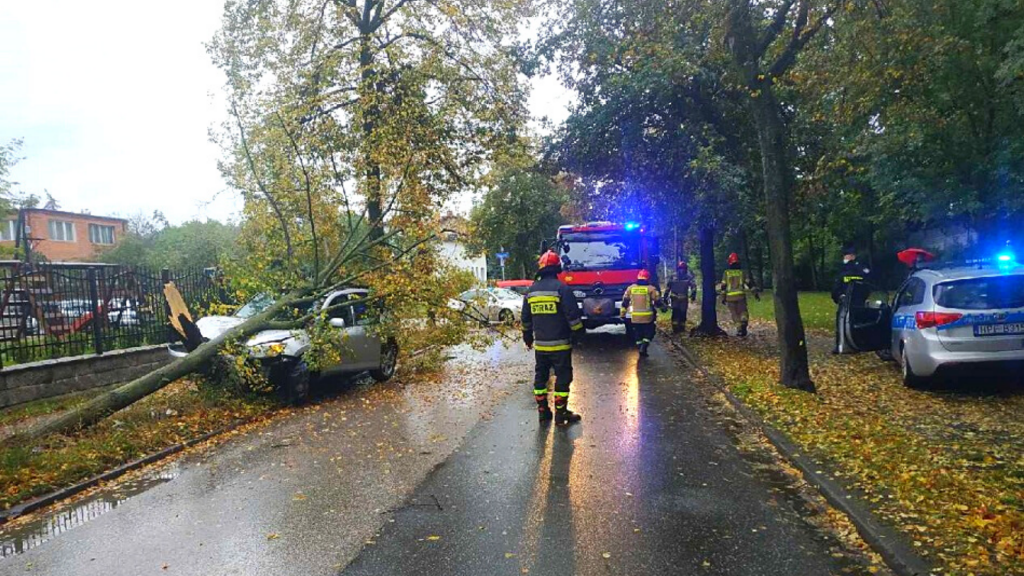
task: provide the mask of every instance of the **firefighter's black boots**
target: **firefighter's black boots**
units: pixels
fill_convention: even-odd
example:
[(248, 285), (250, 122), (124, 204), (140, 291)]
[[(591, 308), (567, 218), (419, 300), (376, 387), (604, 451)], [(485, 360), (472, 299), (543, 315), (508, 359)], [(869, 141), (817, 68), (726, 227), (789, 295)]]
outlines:
[(539, 421), (543, 423), (552, 420), (553, 414), (548, 402), (548, 397), (545, 393), (544, 395), (534, 395), (537, 402), (538, 408)]
[(568, 410), (567, 406), (568, 398), (564, 397), (556, 397), (555, 402), (555, 421), (556, 425), (565, 426), (578, 422), (582, 419), (580, 415)]

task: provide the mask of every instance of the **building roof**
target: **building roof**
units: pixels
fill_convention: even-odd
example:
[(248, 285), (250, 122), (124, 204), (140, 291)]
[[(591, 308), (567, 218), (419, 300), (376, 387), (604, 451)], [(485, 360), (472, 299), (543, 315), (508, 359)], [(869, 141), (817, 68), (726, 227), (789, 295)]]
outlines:
[(79, 218), (83, 218), (112, 221), (125, 223), (128, 221), (123, 218), (89, 214), (47, 209), (43, 208), (24, 208), (25, 212), (30, 213), (37, 213), (48, 214), (56, 216), (66, 216)]

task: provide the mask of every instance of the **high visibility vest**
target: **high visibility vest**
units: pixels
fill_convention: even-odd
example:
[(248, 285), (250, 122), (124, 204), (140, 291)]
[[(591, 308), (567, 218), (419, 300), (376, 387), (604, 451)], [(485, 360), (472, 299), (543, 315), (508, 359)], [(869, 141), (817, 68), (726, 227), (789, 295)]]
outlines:
[(654, 313), (653, 299), (654, 291), (651, 286), (634, 285), (629, 288), (628, 293), (630, 300), (630, 313), (633, 320), (653, 317)]
[(724, 274), (723, 282), (725, 285), (725, 292), (727, 297), (744, 296), (744, 274), (742, 270), (734, 269), (727, 269)]

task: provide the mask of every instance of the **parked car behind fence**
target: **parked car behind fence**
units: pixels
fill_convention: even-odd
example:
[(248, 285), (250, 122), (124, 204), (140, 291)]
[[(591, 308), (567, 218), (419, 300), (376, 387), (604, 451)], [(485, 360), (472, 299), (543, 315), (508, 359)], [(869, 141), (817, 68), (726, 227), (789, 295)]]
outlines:
[(177, 338), (168, 324), (163, 286), (166, 281), (173, 281), (188, 304), (195, 309), (223, 301), (220, 288), (208, 272), (199, 268), (179, 271), (153, 270), (137, 267), (100, 264), (78, 264), (44, 263), (28, 265), (18, 261), (2, 261), (0, 268), (0, 366), (92, 353), (102, 354), (107, 351), (146, 345), (167, 343)]

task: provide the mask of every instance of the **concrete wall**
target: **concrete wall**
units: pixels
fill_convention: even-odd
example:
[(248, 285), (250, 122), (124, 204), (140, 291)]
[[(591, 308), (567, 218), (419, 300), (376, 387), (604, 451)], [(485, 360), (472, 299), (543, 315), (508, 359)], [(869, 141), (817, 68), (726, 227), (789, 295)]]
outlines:
[(22, 364), (0, 370), (0, 408), (88, 389), (129, 381), (166, 364), (171, 360), (165, 345), (158, 345), (125, 350), (111, 351), (100, 356), (89, 355)]

